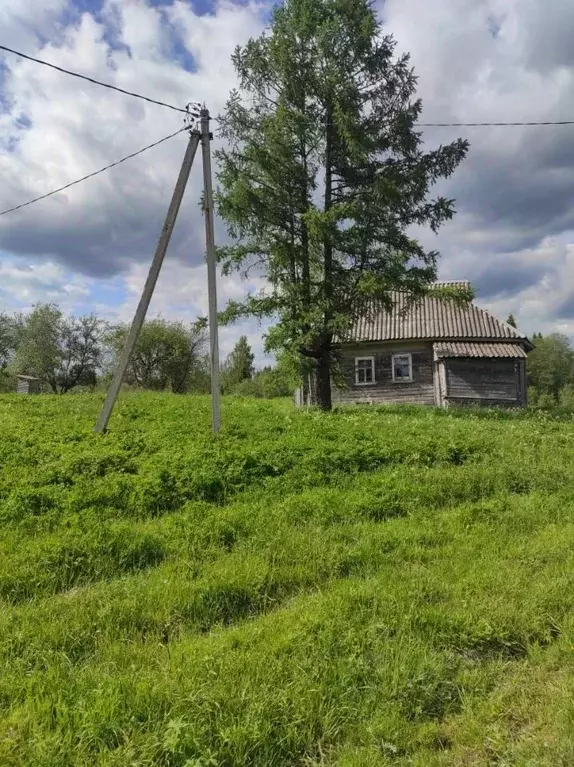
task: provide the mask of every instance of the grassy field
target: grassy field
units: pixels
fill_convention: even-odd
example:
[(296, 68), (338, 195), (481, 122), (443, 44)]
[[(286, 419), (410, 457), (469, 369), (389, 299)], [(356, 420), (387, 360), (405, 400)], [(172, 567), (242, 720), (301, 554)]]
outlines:
[(208, 399), (145, 394), (124, 396), (104, 438), (91, 434), (101, 397), (0, 397), (0, 766), (5, 767), (120, 767), (294, 766), (572, 766), (574, 757), (574, 421), (565, 416), (362, 408), (327, 414), (294, 410), (289, 403), (228, 399), (223, 402), (224, 430), (217, 440), (210, 435)]

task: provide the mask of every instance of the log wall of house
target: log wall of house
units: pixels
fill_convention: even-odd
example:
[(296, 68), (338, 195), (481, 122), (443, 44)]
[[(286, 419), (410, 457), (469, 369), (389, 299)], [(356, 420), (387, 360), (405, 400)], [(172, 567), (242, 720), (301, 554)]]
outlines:
[[(332, 396), (333, 404), (362, 403), (417, 404), (436, 405), (433, 375), (433, 357), (432, 344), (402, 342), (398, 344), (366, 344), (345, 348), (340, 354), (340, 368), (345, 385), (341, 387), (333, 386)], [(392, 354), (412, 354), (413, 382), (394, 382), (392, 376)], [(355, 357), (375, 357), (375, 380), (374, 384), (360, 385), (355, 384)]]
[(526, 404), (526, 392), (523, 384), (524, 376), (524, 360), (481, 358), (474, 359), (444, 359), (444, 365), (446, 376), (446, 404), (483, 404), (489, 406), (522, 406)]

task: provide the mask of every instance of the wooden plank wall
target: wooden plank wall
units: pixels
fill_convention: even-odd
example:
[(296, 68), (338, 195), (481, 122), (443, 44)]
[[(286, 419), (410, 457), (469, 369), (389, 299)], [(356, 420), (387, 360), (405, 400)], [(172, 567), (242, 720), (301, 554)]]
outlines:
[(527, 407), (527, 389), (526, 366), (526, 359), (521, 359), (518, 361), (519, 367), (520, 395), (520, 403), (523, 407)]
[(17, 393), (22, 394), (37, 394), (41, 393), (41, 381), (34, 379), (29, 379), (17, 378)]
[[(339, 363), (344, 385), (340, 386), (333, 385), (333, 404), (368, 404), (387, 403), (391, 404), (460, 405), (473, 405), (521, 407), (526, 405), (525, 360), (481, 358), (471, 359), (444, 359), (433, 363), (432, 343), (409, 342), (355, 345), (340, 352)], [(413, 382), (393, 382), (392, 377), (392, 354), (408, 353), (412, 354)], [(375, 384), (362, 386), (355, 384), (355, 357), (375, 357)], [(303, 404), (301, 391), (296, 398), (297, 404)], [(311, 403), (315, 400), (311, 391)]]
[(446, 359), (445, 364), (447, 383), (447, 397), (449, 404), (465, 400), (481, 401), (485, 404), (501, 403), (506, 404), (523, 405), (523, 399), (520, 389), (521, 372), (519, 360), (507, 359), (494, 359), (479, 358), (475, 359)]
[[(431, 344), (406, 344), (372, 344), (348, 348), (341, 353), (340, 366), (346, 386), (342, 388), (333, 387), (333, 404), (357, 403), (424, 404), (435, 405), (435, 392), (433, 380), (433, 356)], [(393, 382), (392, 377), (392, 355), (399, 353), (412, 353), (413, 382)], [(375, 384), (362, 386), (355, 384), (355, 357), (370, 357), (375, 357)]]

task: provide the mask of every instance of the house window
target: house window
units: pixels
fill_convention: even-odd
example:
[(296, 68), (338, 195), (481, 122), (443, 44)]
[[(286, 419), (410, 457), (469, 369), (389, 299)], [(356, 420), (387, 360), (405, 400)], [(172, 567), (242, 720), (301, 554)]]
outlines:
[(375, 362), (374, 357), (360, 357), (355, 359), (355, 383), (358, 385), (367, 385), (375, 383)]
[(412, 358), (411, 354), (396, 354), (392, 356), (392, 375), (393, 381), (400, 382), (407, 382), (412, 381)]

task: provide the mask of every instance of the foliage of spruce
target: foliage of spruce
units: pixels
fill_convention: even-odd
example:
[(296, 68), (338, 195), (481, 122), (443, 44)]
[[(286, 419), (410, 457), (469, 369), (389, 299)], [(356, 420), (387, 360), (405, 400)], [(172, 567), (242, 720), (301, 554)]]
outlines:
[(461, 139), (429, 150), (416, 126), (423, 105), (416, 97), (416, 80), (407, 55), (397, 55), (394, 39), (383, 33), (370, 0), (289, 0), (275, 9), (269, 30), (235, 51), (233, 60), (241, 87), (230, 96), (220, 127), (227, 146), (218, 152), (218, 211), (227, 224), (233, 244), (219, 249), (225, 271), (257, 269), (267, 277), (269, 289), (228, 306), (227, 319), (248, 315), (272, 317), (275, 323), (267, 338), (268, 349), (292, 351), (314, 362), (320, 404), (325, 410), (331, 407), (330, 379), (335, 341), (346, 333), (354, 316), (365, 311), (371, 299), (388, 301), (390, 291), (401, 288), (419, 296), (436, 277), (437, 251), (425, 249), (412, 235), (412, 225), (427, 226), (436, 232), (454, 213), (454, 200), (430, 194), (436, 182), (451, 175), (465, 156), (469, 145)]

